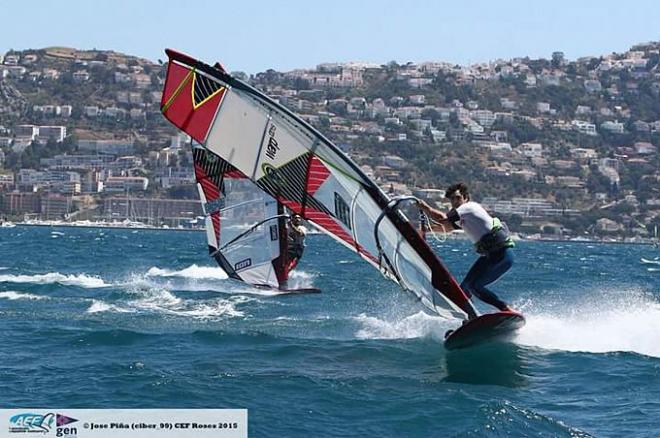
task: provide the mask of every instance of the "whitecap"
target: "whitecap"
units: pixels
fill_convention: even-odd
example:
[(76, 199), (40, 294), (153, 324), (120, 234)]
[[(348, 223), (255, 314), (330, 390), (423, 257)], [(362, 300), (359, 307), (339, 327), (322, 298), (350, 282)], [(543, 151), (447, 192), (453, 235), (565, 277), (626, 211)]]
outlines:
[(656, 259), (658, 258), (652, 260), (644, 258), (641, 258), (641, 262), (644, 264), (655, 264), (660, 265), (660, 260)]
[(22, 283), (41, 284), (51, 284), (58, 283), (63, 285), (76, 286), (87, 288), (101, 288), (111, 286), (105, 282), (100, 277), (90, 276), (84, 274), (74, 275), (76, 274), (67, 275), (59, 273), (46, 273), (48, 274), (24, 275), (0, 275), (0, 282)]
[(181, 270), (176, 271), (154, 267), (149, 269), (146, 275), (153, 277), (177, 277), (195, 279), (227, 279), (228, 276), (222, 268), (216, 267), (198, 266), (195, 264)]
[(100, 300), (92, 300), (92, 304), (90, 306), (85, 312), (90, 314), (106, 312), (127, 313), (131, 313), (135, 312), (134, 310), (110, 304)]
[(526, 316), (527, 324), (519, 332), (516, 342), (526, 345), (552, 349), (598, 353), (621, 351), (629, 351), (656, 357), (660, 357), (660, 303), (653, 296), (634, 290), (627, 290), (610, 291), (598, 291), (598, 297), (587, 296), (580, 302), (553, 308), (535, 308), (534, 303), (519, 307)]
[(356, 333), (356, 337), (360, 339), (402, 339), (431, 337), (439, 339), (444, 339), (445, 330), (456, 327), (456, 321), (429, 315), (421, 310), (420, 312), (401, 318), (392, 318), (392, 319), (361, 314), (353, 318), (356, 321), (362, 326)]
[(0, 298), (4, 298), (10, 300), (44, 300), (49, 299), (48, 297), (31, 294), (12, 291), (7, 291), (3, 292), (0, 292)]
[(303, 271), (293, 271), (289, 273), (288, 288), (291, 289), (297, 289), (310, 288), (314, 287), (314, 279), (316, 278), (316, 274), (310, 273)]

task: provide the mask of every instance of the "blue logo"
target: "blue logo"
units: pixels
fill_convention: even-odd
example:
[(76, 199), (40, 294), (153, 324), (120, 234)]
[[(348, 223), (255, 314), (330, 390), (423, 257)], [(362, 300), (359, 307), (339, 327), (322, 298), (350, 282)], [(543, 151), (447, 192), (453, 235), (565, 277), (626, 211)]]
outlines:
[(55, 425), (55, 414), (53, 413), (42, 414), (28, 413), (21, 413), (23, 414), (18, 414), (11, 417), (9, 423), (9, 432), (35, 432), (48, 433)]

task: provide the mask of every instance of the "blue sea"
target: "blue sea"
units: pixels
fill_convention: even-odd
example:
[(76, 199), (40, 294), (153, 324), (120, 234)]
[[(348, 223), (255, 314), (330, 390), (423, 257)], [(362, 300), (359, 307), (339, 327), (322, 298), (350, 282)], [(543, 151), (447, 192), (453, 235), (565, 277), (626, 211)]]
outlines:
[[(460, 323), (426, 315), (417, 302), (349, 251), (322, 235), (309, 235), (307, 251), (292, 282), (301, 287), (314, 286), (324, 290), (321, 294), (281, 296), (230, 281), (208, 256), (204, 233), (143, 230), (89, 229), (16, 226), (0, 230), (0, 408), (44, 407), (63, 408), (248, 408), (249, 436), (272, 437), (347, 436), (420, 437), (621, 436), (652, 437), (660, 435), (660, 251), (649, 246), (552, 242), (520, 242), (515, 250), (516, 265), (494, 288), (526, 316), (529, 321), (512, 342), (447, 352), (442, 345), (444, 332)], [(432, 244), (460, 280), (476, 257), (465, 240)]]

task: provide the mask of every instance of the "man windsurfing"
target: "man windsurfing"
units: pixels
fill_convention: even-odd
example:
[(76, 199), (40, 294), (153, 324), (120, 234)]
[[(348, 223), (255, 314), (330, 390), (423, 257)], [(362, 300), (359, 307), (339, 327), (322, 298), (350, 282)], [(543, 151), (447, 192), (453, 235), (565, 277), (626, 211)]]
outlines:
[(301, 216), (297, 214), (294, 214), (289, 223), (288, 230), (288, 254), (289, 264), (288, 269), (289, 271), (295, 268), (303, 254), (305, 246), (305, 238), (308, 230), (304, 227)]
[(461, 288), (469, 294), (473, 294), (483, 301), (503, 311), (512, 311), (508, 304), (503, 301), (486, 286), (496, 281), (513, 266), (513, 255), (511, 249), (514, 245), (507, 228), (500, 220), (489, 215), (483, 207), (476, 202), (470, 200), (469, 189), (465, 183), (459, 183), (450, 186), (447, 190), (445, 196), (451, 201), (452, 209), (446, 214), (431, 207), (424, 201), (420, 201), (420, 208), (433, 220), (444, 226), (455, 228), (462, 228), (471, 240), (480, 256), (474, 263), (461, 284)]

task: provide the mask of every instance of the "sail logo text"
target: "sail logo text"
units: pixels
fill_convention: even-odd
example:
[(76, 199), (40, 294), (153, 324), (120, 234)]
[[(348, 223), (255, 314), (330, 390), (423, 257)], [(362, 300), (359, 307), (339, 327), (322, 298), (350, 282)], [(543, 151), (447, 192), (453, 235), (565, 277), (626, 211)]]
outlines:
[(237, 271), (241, 270), (251, 266), (252, 265), (252, 261), (251, 258), (250, 258), (237, 262), (234, 266), (234, 270)]
[(273, 123), (268, 130), (269, 139), (268, 137), (268, 143), (266, 147), (266, 156), (272, 160), (274, 160), (278, 151), (281, 150), (276, 139), (275, 140), (276, 127)]

